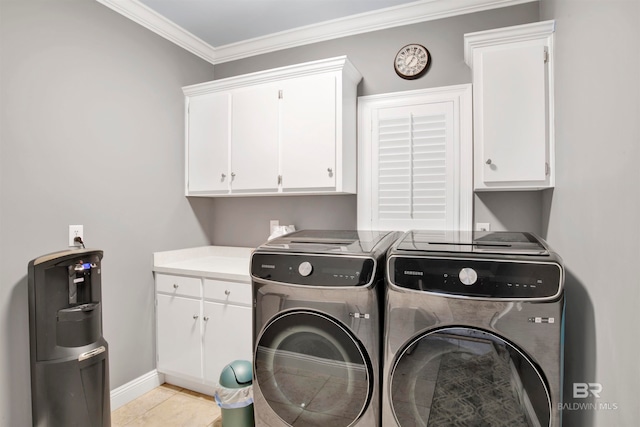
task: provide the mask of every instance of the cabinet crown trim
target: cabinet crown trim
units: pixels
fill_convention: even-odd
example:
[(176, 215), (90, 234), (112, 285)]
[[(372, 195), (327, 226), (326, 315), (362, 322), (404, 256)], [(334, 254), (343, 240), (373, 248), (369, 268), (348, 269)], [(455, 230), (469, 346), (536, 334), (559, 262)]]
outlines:
[(187, 96), (192, 96), (221, 91), (258, 84), (268, 83), (285, 79), (332, 72), (342, 72), (346, 78), (356, 84), (362, 79), (362, 75), (349, 60), (346, 56), (336, 57), (281, 67), (273, 69), (246, 74), (183, 87), (183, 93)]
[(493, 46), (520, 41), (534, 40), (546, 38), (555, 32), (555, 20), (550, 20), (546, 21), (538, 22), (533, 23), (469, 33), (464, 35), (464, 54), (465, 62), (469, 67), (473, 69), (473, 53), (474, 49), (484, 47)]

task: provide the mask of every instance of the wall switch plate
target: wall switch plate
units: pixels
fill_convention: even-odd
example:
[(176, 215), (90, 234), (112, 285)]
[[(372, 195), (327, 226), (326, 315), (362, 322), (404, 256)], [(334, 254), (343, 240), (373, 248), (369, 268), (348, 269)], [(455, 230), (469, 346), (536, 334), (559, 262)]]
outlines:
[(69, 225), (69, 244), (68, 242), (69, 247), (79, 247), (82, 245), (79, 243), (74, 241), (75, 237), (80, 237), (84, 242), (83, 229), (83, 225)]
[(476, 231), (490, 231), (491, 229), (490, 223), (476, 223)]

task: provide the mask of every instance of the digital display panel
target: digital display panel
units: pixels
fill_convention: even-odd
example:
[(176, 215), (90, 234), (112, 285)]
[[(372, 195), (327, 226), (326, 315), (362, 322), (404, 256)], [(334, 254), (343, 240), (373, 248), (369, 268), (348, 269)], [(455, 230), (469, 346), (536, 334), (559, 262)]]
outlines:
[(441, 259), (402, 257), (392, 257), (389, 261), (390, 269), (389, 273), (392, 283), (400, 287), (423, 291), (453, 295), (484, 298), (506, 298), (524, 299), (531, 298), (552, 298), (558, 294), (562, 285), (561, 267), (556, 263), (541, 263), (507, 262), (487, 260)]
[[(252, 258), (251, 265), (251, 274), (255, 277), (276, 282), (306, 285), (334, 287), (347, 286), (362, 286), (370, 283), (373, 276), (375, 264), (374, 259), (363, 257), (337, 256), (329, 256), (302, 254), (281, 254), (255, 253)], [(303, 263), (305, 268), (299, 268)]]

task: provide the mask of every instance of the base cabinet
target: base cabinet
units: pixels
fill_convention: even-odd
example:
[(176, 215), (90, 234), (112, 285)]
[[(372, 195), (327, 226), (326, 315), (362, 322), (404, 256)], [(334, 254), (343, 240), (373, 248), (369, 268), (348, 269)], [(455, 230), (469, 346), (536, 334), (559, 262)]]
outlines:
[(200, 300), (161, 294), (157, 294), (157, 356), (158, 372), (181, 375), (191, 380), (199, 380), (202, 376), (201, 366), (202, 362), (200, 347), (201, 338), (200, 323)]
[(205, 321), (203, 334), (204, 380), (205, 384), (212, 385), (217, 383), (222, 370), (226, 365), (235, 360), (247, 360), (252, 362), (251, 336), (251, 327), (252, 312), (250, 307), (237, 306), (226, 303), (212, 302), (204, 302), (203, 312)]
[(188, 387), (190, 383), (194, 384), (196, 391), (212, 392), (214, 387), (218, 382), (221, 371), (227, 364), (238, 359), (252, 361), (251, 336), (252, 332), (251, 285), (247, 283), (240, 283), (204, 278), (162, 274), (156, 274), (157, 365), (157, 371), (188, 382), (179, 384)]

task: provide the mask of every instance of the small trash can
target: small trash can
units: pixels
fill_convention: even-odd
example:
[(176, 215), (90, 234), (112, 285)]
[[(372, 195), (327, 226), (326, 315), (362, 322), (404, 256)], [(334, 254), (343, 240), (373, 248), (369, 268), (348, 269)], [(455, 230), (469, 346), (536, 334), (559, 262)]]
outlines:
[(219, 384), (216, 389), (214, 398), (221, 409), (222, 417), (222, 427), (253, 427), (254, 423), (252, 381), (252, 367), (251, 362), (244, 360), (235, 360), (224, 367), (220, 375)]

